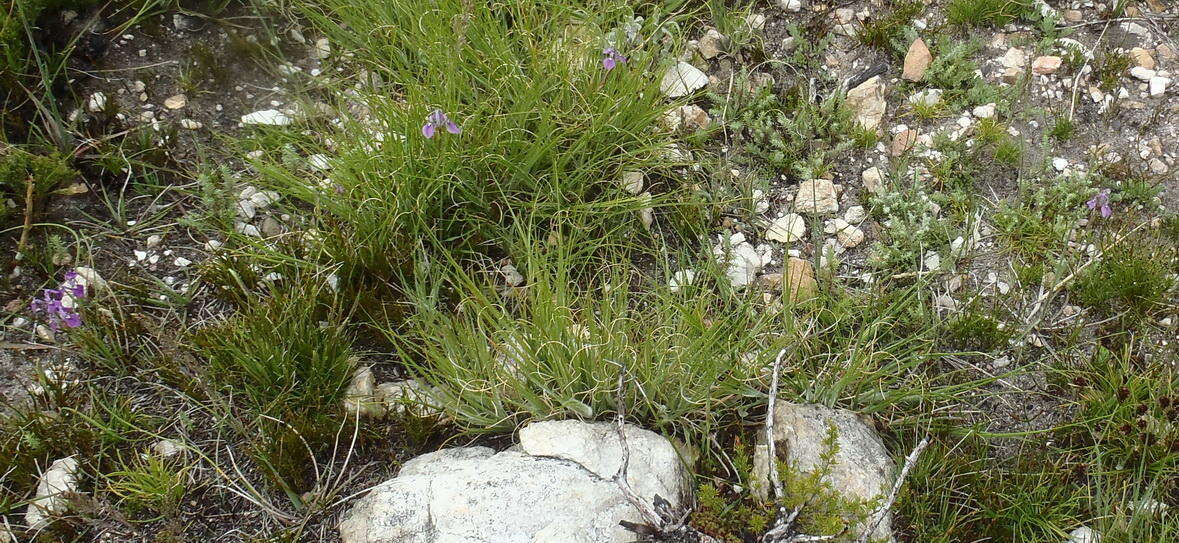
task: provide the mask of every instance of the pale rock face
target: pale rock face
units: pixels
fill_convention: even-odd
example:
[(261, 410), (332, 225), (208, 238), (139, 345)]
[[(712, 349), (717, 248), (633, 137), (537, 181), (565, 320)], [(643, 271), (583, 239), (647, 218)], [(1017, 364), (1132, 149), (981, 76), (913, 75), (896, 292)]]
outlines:
[(642, 192), (644, 185), (644, 176), (642, 172), (636, 171), (627, 171), (622, 173), (621, 184), (624, 190), (631, 194), (636, 195), (640, 194)]
[(100, 92), (96, 92), (90, 96), (87, 102), (87, 108), (90, 112), (97, 113), (104, 111), (108, 103), (108, 99), (104, 93)]
[[(609, 423), (583, 423), (578, 420), (534, 422), (519, 431), (520, 448), (529, 455), (553, 457), (573, 461), (603, 479), (611, 479), (622, 465), (623, 451), (615, 424)], [(685, 496), (688, 490), (682, 474), (673, 470), (665, 470), (661, 467), (679, 465), (678, 452), (669, 441), (655, 433), (635, 426), (627, 425), (625, 431), (630, 453), (627, 481), (635, 492), (649, 501), (657, 495), (667, 498)]]
[(806, 233), (806, 224), (804, 218), (800, 215), (796, 213), (790, 213), (774, 220), (769, 227), (765, 235), (766, 239), (786, 243), (792, 243), (803, 238)]
[(730, 236), (727, 242), (722, 239), (713, 249), (713, 253), (721, 263), (726, 265), (726, 275), (732, 286), (739, 288), (744, 287), (753, 282), (760, 271), (770, 259), (770, 247), (755, 247), (745, 240), (744, 234), (737, 233)]
[(909, 100), (911, 104), (917, 105), (921, 105), (929, 107), (935, 106), (941, 103), (944, 91), (940, 89), (926, 89), (910, 96)]
[[(868, 501), (888, 495), (896, 476), (896, 466), (879, 436), (853, 412), (816, 405), (807, 405), (784, 402), (774, 407), (774, 436), (777, 452), (793, 469), (809, 473), (821, 467), (822, 457), (828, 451), (824, 444), (830, 426), (834, 426), (837, 436), (838, 451), (835, 455), (825, 480), (831, 483), (832, 488), (848, 498)], [(754, 454), (754, 477), (757, 482), (751, 490), (760, 497), (768, 493), (770, 461), (764, 432), (759, 432)], [(872, 536), (891, 541), (891, 514), (887, 514)]]
[(878, 76), (874, 76), (849, 91), (847, 95), (846, 105), (856, 114), (856, 120), (864, 129), (873, 131), (878, 129), (882, 121), (887, 106), (884, 96), (885, 87), (882, 79)]
[(42, 475), (37, 487), (36, 496), (29, 504), (25, 519), (30, 531), (38, 531), (43, 529), (51, 522), (52, 518), (65, 513), (69, 507), (69, 495), (78, 492), (79, 482), (78, 477), (79, 461), (73, 456), (55, 460)]
[(863, 171), (861, 177), (864, 186), (867, 191), (871, 193), (879, 193), (883, 188), (883, 175), (879, 167), (874, 166)]
[(674, 293), (680, 291), (684, 288), (693, 284), (696, 276), (696, 271), (691, 269), (690, 269), (676, 271), (669, 280), (668, 283), (669, 290)]
[(283, 126), (292, 124), (293, 120), (287, 115), (275, 109), (267, 109), (253, 112), (242, 116), (240, 121), (245, 125), (260, 125)]
[(831, 181), (824, 179), (813, 179), (801, 183), (794, 201), (795, 210), (803, 213), (826, 214), (838, 212), (838, 200), (834, 185)]
[(865, 235), (863, 231), (842, 218), (836, 218), (832, 220), (835, 235), (837, 240), (843, 247), (850, 248), (860, 245), (865, 239)]
[(440, 409), (435, 389), (414, 379), (402, 381), (382, 383), (376, 386), (374, 396), (385, 416), (410, 414), (420, 417), (435, 417), (442, 416), (444, 412)]
[(166, 98), (163, 105), (168, 109), (174, 110), (184, 108), (187, 104), (187, 97), (182, 94), (178, 94)]
[(1063, 60), (1060, 56), (1042, 56), (1037, 58), (1033, 61), (1032, 68), (1033, 73), (1037, 75), (1047, 75), (1055, 73), (1062, 66)]
[(782, 9), (786, 11), (792, 12), (796, 12), (801, 11), (802, 7), (802, 0), (777, 0), (776, 2), (778, 6)]
[(717, 57), (724, 49), (728, 44), (728, 38), (722, 34), (715, 28), (708, 28), (705, 33), (698, 41), (697, 48), (701, 56), (706, 59), (711, 59)]
[(352, 378), (345, 392), (344, 407), (350, 417), (354, 417), (358, 414), (363, 417), (373, 417), (380, 416), (383, 410), (381, 405), (375, 400), (375, 392), (376, 388), (375, 377), (370, 367), (363, 366), (356, 369)]
[(1139, 47), (1135, 47), (1130, 50), (1129, 54), (1136, 64), (1136, 65), (1146, 69), (1153, 70), (1157, 67), (1157, 63), (1149, 50)]
[(1069, 537), (1066, 543), (1099, 543), (1101, 539), (1100, 534), (1091, 528), (1082, 526), (1073, 530), (1069, 535)]
[(1001, 64), (1006, 68), (1013, 68), (1022, 69), (1026, 64), (1027, 60), (1026, 55), (1022, 49), (1018, 48), (1009, 48), (1000, 60)]
[(904, 61), (902, 79), (915, 82), (920, 81), (933, 59), (931, 52), (923, 40), (918, 37), (911, 45), (908, 50)]
[(686, 96), (707, 86), (708, 78), (706, 74), (694, 66), (686, 62), (680, 61), (668, 68), (661, 81), (661, 90), (667, 97), (676, 98)]
[[(620, 543), (632, 541), (635, 536), (618, 525), (621, 519), (639, 523), (642, 518), (611, 479), (623, 454), (613, 424), (556, 421), (531, 424), (521, 430), (521, 447), (498, 453), (484, 447), (448, 449), (420, 456), (406, 463), (397, 477), (379, 485), (353, 506), (339, 526), (343, 543)], [(656, 434), (630, 426), (625, 430), (631, 455), (627, 479), (642, 500), (653, 501), (655, 491), (674, 505), (681, 504), (686, 475), (671, 443)]]

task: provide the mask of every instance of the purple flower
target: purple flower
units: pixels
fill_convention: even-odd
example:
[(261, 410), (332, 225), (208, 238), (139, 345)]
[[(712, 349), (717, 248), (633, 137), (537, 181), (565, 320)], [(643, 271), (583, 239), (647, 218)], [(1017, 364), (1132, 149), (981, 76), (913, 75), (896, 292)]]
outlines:
[(435, 109), (427, 118), (427, 121), (422, 128), (422, 134), (428, 139), (432, 138), (435, 134), (436, 130), (440, 126), (445, 128), (451, 134), (457, 134), (461, 133), (461, 128), (447, 117), (448, 116), (439, 109)]
[(606, 71), (610, 71), (616, 67), (618, 63), (624, 63), (628, 60), (613, 47), (608, 47), (603, 50), (602, 64)]
[(30, 308), (33, 313), (43, 315), (52, 330), (57, 331), (63, 324), (69, 328), (76, 328), (82, 324), (81, 317), (77, 310), (77, 301), (86, 297), (86, 289), (84, 284), (78, 280), (79, 276), (72, 270), (66, 273), (60, 289), (43, 289), (41, 298), (32, 300)]
[(1110, 189), (1102, 189), (1091, 199), (1086, 204), (1089, 210), (1094, 210), (1100, 208), (1100, 212), (1103, 218), (1108, 218), (1113, 214), (1109, 204)]

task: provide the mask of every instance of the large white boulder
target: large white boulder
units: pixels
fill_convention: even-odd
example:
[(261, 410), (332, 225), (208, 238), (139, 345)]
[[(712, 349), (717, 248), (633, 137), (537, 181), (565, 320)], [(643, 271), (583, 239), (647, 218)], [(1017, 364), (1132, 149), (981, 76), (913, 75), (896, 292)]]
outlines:
[[(853, 412), (824, 406), (782, 402), (774, 407), (774, 437), (777, 454), (793, 469), (809, 474), (822, 467), (823, 455), (829, 451), (826, 440), (830, 428), (834, 427), (838, 449), (824, 479), (832, 488), (846, 498), (867, 502), (879, 498), (883, 501), (889, 494), (896, 476), (896, 466), (879, 436)], [(770, 462), (763, 432), (759, 434), (758, 446), (754, 450), (754, 478), (760, 482), (752, 487), (754, 492), (763, 496), (768, 492)], [(871, 536), (875, 539), (892, 540), (891, 514), (886, 514)]]
[[(611, 479), (622, 458), (621, 444), (612, 424), (560, 421), (531, 424), (520, 431), (520, 447), (497, 453), (485, 447), (452, 448), (424, 455), (407, 462), (397, 477), (381, 484), (354, 505), (339, 526), (343, 543), (620, 543), (633, 541), (636, 535), (621, 528), (619, 521), (643, 522), (641, 516)], [(627, 480), (638, 495), (650, 504), (657, 493), (678, 507), (685, 491), (685, 472), (670, 442), (656, 434), (632, 426), (626, 429), (631, 456)]]

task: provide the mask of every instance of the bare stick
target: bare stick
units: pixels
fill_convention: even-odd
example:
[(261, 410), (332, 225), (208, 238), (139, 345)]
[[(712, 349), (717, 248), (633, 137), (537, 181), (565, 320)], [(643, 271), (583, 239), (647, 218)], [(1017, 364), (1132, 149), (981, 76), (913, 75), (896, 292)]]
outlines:
[(27, 179), (24, 223), (18, 243), (17, 254), (23, 254), (32, 227), (34, 208), (35, 208), (34, 195), (35, 181), (31, 174)]
[(786, 352), (784, 348), (777, 355), (773, 366), (770, 389), (768, 397), (765, 427), (771, 486), (774, 499), (778, 501), (782, 496), (782, 488), (780, 476), (775, 468), (776, 452), (774, 429), (774, 419), (775, 405), (778, 392), (781, 361)]
[(617, 407), (616, 426), (622, 450), (622, 460), (619, 468), (612, 478), (613, 482), (617, 485), (624, 496), (640, 513), (650, 526), (661, 527), (662, 520), (657, 513), (636, 494), (631, 488), (627, 479), (627, 473), (630, 456), (630, 452), (625, 431), (624, 381), (627, 368), (624, 363), (616, 363), (620, 366), (617, 384)]
[(872, 522), (868, 525), (856, 541), (856, 543), (866, 543), (871, 534), (875, 532), (895, 502), (900, 489), (906, 479), (908, 474), (915, 464), (920, 454), (929, 445), (929, 437), (924, 437), (907, 457), (901, 471), (896, 480), (884, 504), (874, 513)]

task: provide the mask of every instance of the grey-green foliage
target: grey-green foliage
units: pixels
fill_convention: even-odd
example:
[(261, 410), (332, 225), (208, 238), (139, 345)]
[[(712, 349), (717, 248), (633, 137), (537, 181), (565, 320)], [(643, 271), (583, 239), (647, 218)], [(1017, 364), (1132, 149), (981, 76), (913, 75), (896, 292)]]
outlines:
[(938, 205), (918, 180), (909, 184), (898, 183), (888, 186), (880, 193), (872, 196), (869, 201), (873, 215), (877, 217), (883, 228), (881, 240), (873, 245), (870, 262), (881, 268), (890, 269), (912, 268), (922, 257), (925, 251), (942, 249), (950, 238), (948, 226), (937, 216)]
[[(737, 137), (746, 152), (762, 161), (771, 168), (804, 178), (818, 177), (840, 155), (852, 147), (856, 130), (851, 114), (843, 105), (843, 100), (837, 93), (817, 102), (806, 88), (796, 87), (779, 92), (769, 85), (764, 85), (742, 97), (734, 97), (728, 127)], [(743, 86), (748, 78), (742, 78)]]

